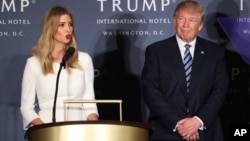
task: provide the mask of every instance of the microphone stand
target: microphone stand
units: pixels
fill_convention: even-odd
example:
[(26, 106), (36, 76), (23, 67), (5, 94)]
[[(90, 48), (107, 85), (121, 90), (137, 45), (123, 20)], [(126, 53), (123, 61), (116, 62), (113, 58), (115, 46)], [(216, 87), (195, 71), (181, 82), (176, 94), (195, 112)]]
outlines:
[(56, 121), (56, 115), (55, 117), (56, 113), (56, 103), (57, 99), (58, 91), (59, 77), (63, 66), (65, 68), (66, 61), (65, 60), (61, 60), (63, 61), (61, 62), (59, 70), (57, 75), (56, 84), (55, 94), (53, 106), (53, 110), (52, 113), (53, 111), (52, 115), (53, 114), (52, 118), (52, 122), (55, 123)]

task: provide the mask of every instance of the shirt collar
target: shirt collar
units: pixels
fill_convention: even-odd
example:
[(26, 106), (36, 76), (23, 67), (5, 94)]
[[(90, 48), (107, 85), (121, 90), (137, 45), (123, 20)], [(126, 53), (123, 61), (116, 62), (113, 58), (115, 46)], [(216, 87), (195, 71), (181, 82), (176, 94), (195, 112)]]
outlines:
[(186, 43), (187, 44), (190, 44), (192, 46), (190, 47), (195, 47), (195, 42), (196, 44), (197, 37), (194, 37), (196, 38), (192, 41), (188, 43), (183, 41), (176, 33), (177, 44), (178, 42), (179, 47), (184, 47)]

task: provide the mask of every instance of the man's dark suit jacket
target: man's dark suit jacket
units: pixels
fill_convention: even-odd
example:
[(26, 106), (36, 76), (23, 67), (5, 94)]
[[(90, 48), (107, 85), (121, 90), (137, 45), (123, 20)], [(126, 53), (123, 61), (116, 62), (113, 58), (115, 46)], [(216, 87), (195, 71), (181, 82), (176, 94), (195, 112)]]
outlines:
[[(227, 92), (228, 84), (228, 74), (226, 68), (226, 62), (224, 56), (224, 49), (209, 41), (198, 37), (197, 38), (192, 67), (190, 89), (190, 96), (186, 97), (186, 85), (183, 61), (179, 49), (176, 38), (177, 37), (173, 36), (168, 39), (156, 42), (148, 46), (145, 53), (145, 62), (142, 73), (142, 87), (144, 100), (150, 112), (148, 121), (153, 127), (154, 131), (151, 137), (151, 140), (162, 141), (168, 141), (183, 140), (177, 131), (173, 132), (177, 122), (182, 119), (188, 117), (197, 116), (204, 122), (205, 130), (199, 132), (200, 137), (199, 141), (223, 141), (223, 134), (221, 129), (221, 125), (219, 117), (219, 112), (223, 104), (225, 96)], [(189, 112), (187, 112), (187, 108), (189, 108)]]

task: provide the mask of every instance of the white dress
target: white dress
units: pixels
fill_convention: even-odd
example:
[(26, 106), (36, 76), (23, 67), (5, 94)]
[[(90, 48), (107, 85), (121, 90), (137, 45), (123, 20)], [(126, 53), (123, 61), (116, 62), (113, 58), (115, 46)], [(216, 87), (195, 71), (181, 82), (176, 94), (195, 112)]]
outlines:
[[(33, 56), (33, 57), (28, 58), (26, 64), (23, 75), (22, 86), (21, 106), (20, 108), (23, 119), (23, 125), (24, 129), (27, 129), (31, 121), (37, 118), (41, 118), (42, 122), (48, 123), (52, 122), (52, 109), (54, 101), (56, 82), (58, 71), (60, 67), (60, 63), (54, 63), (53, 65), (55, 73), (46, 75), (46, 76), (42, 73), (40, 64), (37, 58)], [(95, 98), (93, 85), (94, 77), (93, 66), (91, 57), (87, 53), (79, 52), (78, 58), (83, 70), (75, 69), (71, 69), (71, 74), (67, 73), (66, 69), (62, 68), (60, 75), (59, 83), (58, 88), (58, 94), (56, 106), (56, 122), (60, 121), (64, 121), (64, 109), (63, 105), (65, 100), (94, 100)], [(96, 104), (92, 103), (86, 103), (84, 104), (68, 104), (72, 107), (67, 108), (67, 121), (80, 120), (86, 120), (88, 114), (93, 113), (98, 113), (97, 109)], [(39, 108), (40, 108), (38, 112), (36, 112), (35, 107), (35, 100), (37, 96), (38, 102)]]

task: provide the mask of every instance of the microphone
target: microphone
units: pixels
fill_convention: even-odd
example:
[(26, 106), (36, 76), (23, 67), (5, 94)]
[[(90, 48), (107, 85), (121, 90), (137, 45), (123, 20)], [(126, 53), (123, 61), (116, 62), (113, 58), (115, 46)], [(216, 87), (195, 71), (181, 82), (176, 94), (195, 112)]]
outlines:
[(55, 95), (54, 100), (53, 106), (52, 117), (52, 122), (55, 123), (56, 121), (56, 115), (55, 117), (56, 113), (56, 105), (57, 97), (58, 89), (59, 79), (60, 73), (62, 69), (63, 66), (65, 69), (66, 62), (74, 53), (75, 52), (75, 48), (73, 47), (69, 47), (66, 51), (64, 56), (63, 57), (60, 67), (58, 71), (56, 83)]
[(61, 67), (62, 65), (65, 69), (66, 62), (74, 53), (75, 52), (75, 48), (73, 47), (69, 47), (66, 51), (64, 56), (63, 57), (61, 64)]

